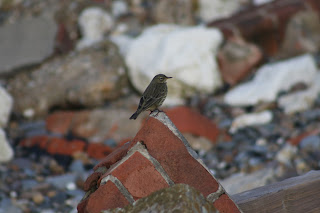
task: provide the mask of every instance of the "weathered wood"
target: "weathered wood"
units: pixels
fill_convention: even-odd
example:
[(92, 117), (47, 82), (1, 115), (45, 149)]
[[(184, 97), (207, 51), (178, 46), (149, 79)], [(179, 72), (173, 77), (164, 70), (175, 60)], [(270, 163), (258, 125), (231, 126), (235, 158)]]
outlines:
[(244, 192), (237, 194), (233, 195), (232, 198), (238, 205), (244, 213), (291, 213), (313, 213), (320, 212), (320, 171), (311, 171), (301, 176), (290, 178), (280, 182), (268, 185)]

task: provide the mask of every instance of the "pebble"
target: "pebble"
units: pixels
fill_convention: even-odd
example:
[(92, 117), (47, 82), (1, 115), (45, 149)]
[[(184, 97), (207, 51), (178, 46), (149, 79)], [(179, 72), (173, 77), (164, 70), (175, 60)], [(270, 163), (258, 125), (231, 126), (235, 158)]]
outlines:
[(44, 197), (41, 193), (37, 192), (32, 196), (32, 198), (33, 202), (38, 205), (42, 203), (44, 201)]

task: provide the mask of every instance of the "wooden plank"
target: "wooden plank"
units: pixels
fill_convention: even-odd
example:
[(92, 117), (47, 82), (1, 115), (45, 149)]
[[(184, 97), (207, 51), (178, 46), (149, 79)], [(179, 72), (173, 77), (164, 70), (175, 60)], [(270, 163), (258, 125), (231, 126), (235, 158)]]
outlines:
[(311, 171), (301, 176), (290, 178), (280, 182), (268, 185), (251, 190), (247, 191), (231, 196), (233, 200), (237, 203), (241, 210), (245, 213), (307, 213), (320, 213), (320, 171)]

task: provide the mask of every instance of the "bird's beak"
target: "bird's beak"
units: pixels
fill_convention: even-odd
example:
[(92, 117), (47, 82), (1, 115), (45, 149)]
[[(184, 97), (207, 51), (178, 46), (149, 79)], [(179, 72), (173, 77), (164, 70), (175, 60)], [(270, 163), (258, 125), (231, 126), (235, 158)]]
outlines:
[(174, 77), (166, 77), (166, 79), (169, 79)]

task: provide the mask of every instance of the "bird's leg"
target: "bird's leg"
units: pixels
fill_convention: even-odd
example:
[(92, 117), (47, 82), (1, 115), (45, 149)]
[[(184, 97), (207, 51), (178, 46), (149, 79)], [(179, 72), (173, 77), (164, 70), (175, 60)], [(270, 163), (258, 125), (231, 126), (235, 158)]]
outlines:
[(157, 107), (156, 109), (151, 111), (150, 114), (157, 110), (157, 112), (154, 117), (158, 117), (157, 116), (159, 112), (163, 112), (163, 111), (158, 109)]

